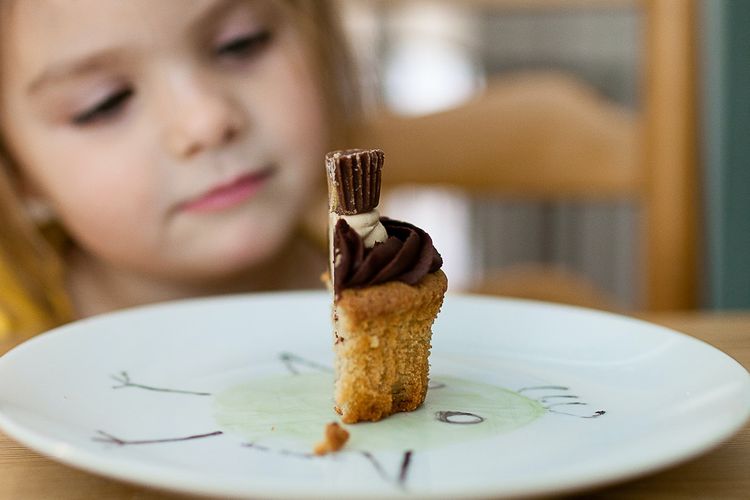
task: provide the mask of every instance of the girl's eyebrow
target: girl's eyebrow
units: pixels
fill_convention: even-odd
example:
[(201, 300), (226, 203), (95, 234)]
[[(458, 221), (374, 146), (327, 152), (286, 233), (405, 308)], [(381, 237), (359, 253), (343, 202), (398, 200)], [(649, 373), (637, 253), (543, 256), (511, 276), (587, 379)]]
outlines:
[[(96, 71), (118, 59), (122, 52), (120, 48), (109, 48), (103, 51), (91, 54), (78, 59), (57, 63), (43, 70), (37, 77), (33, 78), (27, 87), (27, 91), (29, 95), (37, 93), (43, 88), (53, 83), (76, 76)], [(190, 18), (186, 21), (187, 30), (196, 29), (205, 24), (209, 24), (228, 10), (238, 4), (241, 0), (215, 0), (214, 2), (196, 12), (190, 14)], [(246, 1), (250, 5), (257, 5), (258, 1)]]
[(209, 6), (192, 16), (192, 20), (188, 21), (188, 30), (197, 30), (205, 25), (209, 25), (214, 22), (228, 11), (241, 3), (251, 6), (257, 6), (259, 0), (217, 0), (214, 4)]
[(53, 83), (80, 75), (96, 71), (118, 59), (118, 55), (122, 52), (118, 49), (109, 49), (102, 52), (92, 54), (79, 59), (57, 63), (43, 70), (40, 75), (32, 79), (27, 88), (27, 93), (30, 95), (38, 92), (45, 87)]

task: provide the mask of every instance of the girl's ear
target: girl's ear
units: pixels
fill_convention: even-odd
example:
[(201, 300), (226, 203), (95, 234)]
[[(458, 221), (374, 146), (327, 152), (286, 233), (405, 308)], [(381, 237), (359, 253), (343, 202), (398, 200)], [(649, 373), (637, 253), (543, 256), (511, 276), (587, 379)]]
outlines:
[(38, 196), (23, 196), (23, 202), (25, 210), (30, 219), (38, 226), (44, 225), (56, 220), (57, 216), (51, 205), (44, 199)]
[(42, 192), (31, 179), (23, 177), (18, 179), (20, 199), (27, 215), (36, 225), (41, 226), (56, 220), (57, 218), (55, 211)]

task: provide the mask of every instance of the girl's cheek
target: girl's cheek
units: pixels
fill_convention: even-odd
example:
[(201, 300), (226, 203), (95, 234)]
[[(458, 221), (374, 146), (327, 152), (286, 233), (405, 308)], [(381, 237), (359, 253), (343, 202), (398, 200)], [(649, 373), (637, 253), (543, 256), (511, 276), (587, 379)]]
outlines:
[(73, 133), (66, 133), (50, 140), (46, 155), (37, 157), (36, 164), (45, 166), (43, 183), (51, 196), (58, 199), (58, 203), (73, 210), (83, 219), (98, 218), (111, 213), (129, 199), (133, 199), (132, 208), (137, 209), (139, 203), (144, 202), (142, 193), (148, 186), (144, 174), (144, 159), (137, 154), (139, 150), (136, 144), (123, 144), (119, 141)]

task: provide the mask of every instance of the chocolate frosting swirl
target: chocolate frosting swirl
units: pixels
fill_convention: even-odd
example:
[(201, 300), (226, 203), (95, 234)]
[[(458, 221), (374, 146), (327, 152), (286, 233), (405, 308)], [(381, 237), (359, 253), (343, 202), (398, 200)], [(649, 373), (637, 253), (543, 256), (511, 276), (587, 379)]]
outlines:
[(337, 296), (345, 289), (363, 287), (393, 281), (400, 281), (410, 285), (416, 285), (424, 276), (441, 268), (443, 259), (435, 248), (429, 235), (421, 229), (408, 223), (381, 217), (380, 220), (387, 232), (388, 239), (370, 248), (365, 247), (362, 239), (352, 227), (343, 219), (339, 219), (334, 229), (334, 291)]

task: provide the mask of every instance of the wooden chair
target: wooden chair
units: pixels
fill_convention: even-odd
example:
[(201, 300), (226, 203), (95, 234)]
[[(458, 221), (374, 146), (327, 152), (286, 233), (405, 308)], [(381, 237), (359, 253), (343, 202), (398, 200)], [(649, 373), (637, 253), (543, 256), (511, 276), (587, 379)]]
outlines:
[[(644, 107), (638, 115), (602, 99), (586, 85), (566, 75), (551, 73), (528, 73), (489, 82), (482, 95), (456, 109), (420, 117), (407, 117), (383, 114), (360, 131), (361, 144), (376, 145), (387, 151), (389, 170), (384, 180), (388, 186), (423, 184), (455, 186), (474, 194), (492, 194), (538, 200), (633, 200), (643, 207), (641, 234), (643, 268), (637, 270), (645, 279), (644, 301), (646, 310), (688, 309), (697, 306), (695, 131), (692, 32), (694, 4), (688, 0), (645, 0), (637, 3), (643, 8), (646, 30), (645, 50)], [(527, 268), (493, 271), (472, 288), (480, 292), (529, 297), (617, 310), (615, 302), (593, 288), (589, 282), (558, 268)]]

